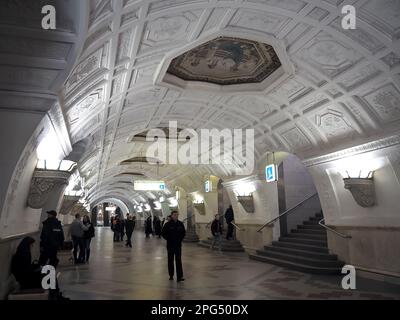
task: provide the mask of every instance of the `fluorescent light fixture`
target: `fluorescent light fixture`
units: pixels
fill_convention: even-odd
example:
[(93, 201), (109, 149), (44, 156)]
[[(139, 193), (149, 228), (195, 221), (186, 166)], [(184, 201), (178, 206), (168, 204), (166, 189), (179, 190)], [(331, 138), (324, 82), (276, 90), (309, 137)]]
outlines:
[(166, 189), (165, 182), (163, 181), (142, 181), (136, 180), (138, 181), (134, 181), (134, 190), (139, 191), (163, 191)]
[(144, 206), (144, 210), (146, 211), (150, 211), (151, 209), (150, 205), (146, 203)]
[(176, 190), (176, 194), (175, 197), (178, 201), (180, 199), (181, 193), (180, 195), (180, 190)]
[(106, 207), (105, 210), (108, 211), (115, 211), (116, 209), (116, 207)]
[(78, 165), (74, 162), (69, 160), (61, 160), (51, 159), (49, 160), (39, 159), (37, 163), (36, 168), (40, 170), (52, 170), (57, 171), (72, 172), (74, 168)]

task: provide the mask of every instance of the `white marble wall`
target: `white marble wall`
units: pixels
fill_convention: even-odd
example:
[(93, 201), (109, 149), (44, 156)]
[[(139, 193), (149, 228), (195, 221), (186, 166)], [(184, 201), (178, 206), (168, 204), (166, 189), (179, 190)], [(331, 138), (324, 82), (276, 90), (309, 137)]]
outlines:
[[(351, 235), (351, 239), (343, 239), (329, 232), (328, 240), (330, 251), (339, 255), (339, 257), (347, 263), (367, 269), (382, 272), (391, 272), (400, 275), (400, 213), (399, 209), (400, 189), (399, 176), (400, 156), (400, 148), (397, 144), (388, 147), (374, 148), (370, 151), (363, 149), (364, 153), (356, 154), (351, 154), (346, 157), (341, 157), (320, 163), (316, 162), (309, 167), (319, 193), (327, 225), (333, 226), (343, 233)], [(357, 204), (349, 191), (345, 189), (342, 176), (338, 173), (341, 169), (355, 165), (360, 168), (369, 167), (374, 170), (374, 178), (376, 197), (376, 206), (364, 208)]]

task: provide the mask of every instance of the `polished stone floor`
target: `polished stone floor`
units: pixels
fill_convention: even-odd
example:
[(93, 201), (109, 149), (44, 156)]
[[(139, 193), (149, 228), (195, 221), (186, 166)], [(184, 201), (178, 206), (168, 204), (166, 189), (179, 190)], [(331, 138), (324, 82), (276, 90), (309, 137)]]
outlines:
[(92, 243), (92, 256), (89, 264), (76, 266), (72, 265), (65, 258), (59, 269), (61, 275), (59, 279), (61, 288), (65, 295), (73, 299), (216, 299), (361, 299), (400, 299), (400, 286), (359, 278), (356, 290), (347, 290), (341, 289), (341, 276), (324, 276), (304, 274), (261, 262), (249, 260), (245, 253), (220, 253), (199, 247), (195, 244), (183, 244), (183, 263), (186, 282), (179, 283), (168, 280), (165, 240), (156, 238), (146, 239), (142, 230), (135, 230), (132, 249), (127, 248), (121, 243), (113, 243), (111, 230), (104, 228), (96, 228), (96, 236)]

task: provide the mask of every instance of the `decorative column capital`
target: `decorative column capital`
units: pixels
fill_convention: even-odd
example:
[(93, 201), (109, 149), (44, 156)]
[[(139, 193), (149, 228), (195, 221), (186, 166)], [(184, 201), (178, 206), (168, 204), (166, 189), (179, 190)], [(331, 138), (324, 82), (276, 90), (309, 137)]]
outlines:
[(68, 181), (71, 175), (71, 172), (52, 170), (46, 170), (36, 169), (33, 174), (31, 182), (30, 189), (27, 202), (28, 206), (34, 209), (38, 209), (43, 208), (48, 199), (52, 192), (56, 187), (64, 185), (68, 185)]

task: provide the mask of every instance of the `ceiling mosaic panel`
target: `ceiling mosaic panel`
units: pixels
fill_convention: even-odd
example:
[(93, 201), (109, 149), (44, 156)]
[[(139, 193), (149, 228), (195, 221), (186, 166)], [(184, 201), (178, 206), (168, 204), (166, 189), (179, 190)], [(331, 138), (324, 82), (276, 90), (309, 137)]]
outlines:
[(220, 85), (228, 85), (248, 83), (258, 83), (263, 81), (281, 66), (281, 62), (274, 50), (270, 45), (250, 40), (226, 37), (219, 37), (188, 51), (174, 59), (171, 63), (167, 72), (187, 81), (197, 81), (208, 82)]

